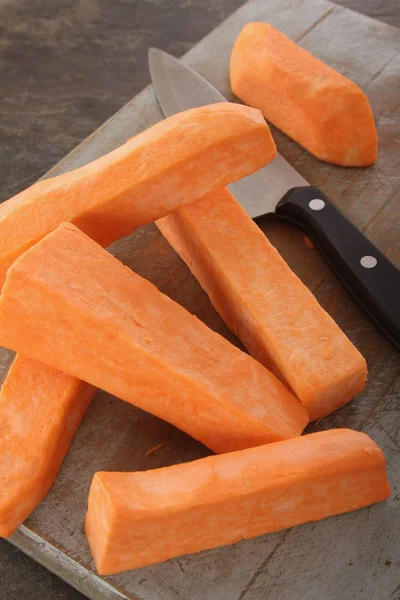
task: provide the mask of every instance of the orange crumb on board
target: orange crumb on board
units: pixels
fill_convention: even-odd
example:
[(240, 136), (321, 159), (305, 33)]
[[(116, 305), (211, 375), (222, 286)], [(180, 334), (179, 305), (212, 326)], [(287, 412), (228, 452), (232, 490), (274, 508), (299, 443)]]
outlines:
[(146, 452), (145, 455), (146, 456), (154, 452), (160, 448), (165, 445), (165, 443), (161, 443)]
[(304, 239), (306, 244), (310, 249), (314, 248), (314, 244), (312, 240), (307, 236), (304, 236)]

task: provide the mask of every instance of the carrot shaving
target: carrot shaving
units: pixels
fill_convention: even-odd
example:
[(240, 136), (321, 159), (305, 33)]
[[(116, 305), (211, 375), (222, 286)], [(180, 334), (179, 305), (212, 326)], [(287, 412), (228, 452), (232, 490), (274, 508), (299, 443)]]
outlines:
[(154, 452), (160, 448), (165, 445), (165, 443), (161, 443), (157, 445), (149, 450), (145, 453), (145, 456), (147, 456)]
[(307, 247), (311, 249), (315, 247), (314, 243), (313, 242), (308, 236), (304, 236), (304, 240), (307, 246)]

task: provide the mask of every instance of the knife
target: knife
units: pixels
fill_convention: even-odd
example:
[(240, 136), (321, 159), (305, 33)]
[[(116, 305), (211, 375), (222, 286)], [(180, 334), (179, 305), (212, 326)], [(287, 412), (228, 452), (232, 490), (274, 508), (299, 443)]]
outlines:
[[(341, 280), (359, 303), (393, 343), (400, 350), (400, 272), (343, 214), (319, 189), (311, 185), (278, 153), (275, 159), (267, 166), (229, 186), (236, 199), (254, 220), (273, 211), (278, 217), (290, 220), (303, 229), (310, 237)], [(154, 90), (163, 113), (166, 117), (191, 108), (228, 100), (202, 76), (176, 58), (156, 48), (149, 48), (149, 67)]]

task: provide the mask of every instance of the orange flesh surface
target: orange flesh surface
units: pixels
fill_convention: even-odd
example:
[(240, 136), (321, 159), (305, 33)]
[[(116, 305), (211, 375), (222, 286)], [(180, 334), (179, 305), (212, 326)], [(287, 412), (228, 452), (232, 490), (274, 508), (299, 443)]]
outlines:
[[(237, 179), (268, 163), (275, 156), (276, 150), (267, 125), (258, 111), (237, 105), (223, 103), (181, 113), (156, 125), (128, 141), (125, 145), (80, 169), (37, 183), (0, 206), (0, 288), (3, 284), (7, 269), (24, 252), (65, 220), (71, 220), (101, 244), (106, 245), (132, 231), (138, 226), (160, 217), (184, 203), (202, 195), (223, 181)], [(41, 500), (55, 478), (73, 436), (67, 433), (56, 438), (56, 431), (61, 432), (70, 411), (72, 421), (80, 410), (82, 418), (95, 391), (91, 386), (36, 361), (16, 357), (0, 395), (0, 438), (10, 440), (0, 450), (0, 523), (0, 535), (9, 535)], [(32, 469), (32, 459), (28, 444), (19, 444), (22, 421), (27, 424), (25, 434), (29, 437), (32, 420), (30, 397), (36, 400), (38, 419), (51, 419), (51, 427), (40, 427), (35, 438), (34, 454), (36, 470)], [(31, 489), (30, 498), (18, 493), (19, 489)], [(49, 447), (54, 456), (47, 457)], [(13, 406), (14, 420), (10, 417)]]
[(245, 25), (238, 37), (232, 51), (230, 63), (230, 77), (232, 90), (243, 102), (259, 109), (268, 120), (319, 159), (331, 163), (344, 166), (367, 166), (376, 162), (378, 141), (376, 129), (370, 105), (366, 96), (358, 86), (312, 55), (267, 23), (256, 22)]
[(143, 472), (127, 473), (97, 472), (92, 480), (86, 519), (86, 533), (98, 572), (107, 575), (141, 567), (179, 556), (225, 545), (363, 507), (386, 499), (390, 494), (383, 453), (366, 434), (344, 429), (337, 429), (312, 434), (290, 440), (217, 456), (213, 456), (189, 463)]
[(251, 355), (270, 370), (293, 391), (307, 409), (311, 420), (318, 419), (336, 410), (364, 388), (367, 372), (366, 362), (360, 353), (289, 267), (256, 224), (251, 219), (227, 189), (212, 192), (201, 200), (186, 206), (158, 221), (157, 225), (171, 245), (186, 263), (207, 293), (212, 303), (227, 325), (241, 340)]
[(6, 537), (12, 533), (36, 507), (48, 492), (54, 481), (73, 438), (96, 390), (94, 387), (49, 367), (43, 370), (43, 365), (33, 360), (18, 355), (12, 365), (0, 392), (0, 537)]
[(180, 306), (158, 291), (156, 287), (130, 270), (72, 224), (63, 224), (20, 257), (9, 270), (0, 300), (0, 340), (1, 344), (101, 388), (181, 428), (216, 452), (231, 451), (300, 435), (309, 420), (306, 410), (281, 382), (258, 362), (229, 343)]
[(220, 103), (186, 111), (164, 120), (136, 136), (112, 152), (78, 169), (51, 179), (40, 181), (11, 199), (0, 205), (0, 288), (3, 283), (6, 271), (16, 258), (63, 222), (72, 222), (100, 244), (106, 246), (135, 230), (139, 226), (153, 221), (175, 210), (185, 203), (198, 199), (210, 191), (249, 174), (270, 162), (276, 154), (276, 148), (268, 127), (258, 110), (231, 103)]

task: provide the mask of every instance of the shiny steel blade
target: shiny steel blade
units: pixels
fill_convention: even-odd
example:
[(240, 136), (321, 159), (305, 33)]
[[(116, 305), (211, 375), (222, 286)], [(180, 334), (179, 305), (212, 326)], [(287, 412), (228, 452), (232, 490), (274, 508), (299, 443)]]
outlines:
[(219, 102), (227, 102), (226, 98), (202, 76), (173, 56), (163, 51), (154, 48), (150, 48), (148, 54), (149, 68), (152, 82), (160, 105), (163, 112), (166, 117), (196, 107)]
[[(196, 107), (218, 102), (228, 101), (220, 92), (198, 73), (176, 58), (163, 51), (150, 47), (149, 54), (149, 64), (152, 83), (163, 113), (167, 117), (179, 112)], [(252, 174), (230, 185), (229, 188), (239, 202), (252, 218), (274, 211), (277, 203), (290, 188), (310, 184), (278, 153), (276, 158), (268, 165)]]

